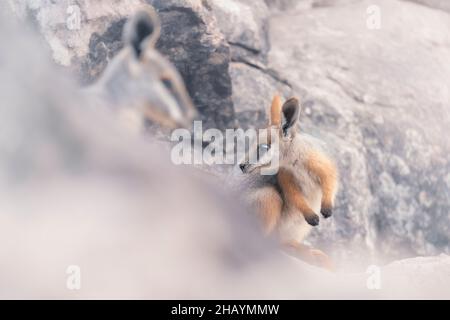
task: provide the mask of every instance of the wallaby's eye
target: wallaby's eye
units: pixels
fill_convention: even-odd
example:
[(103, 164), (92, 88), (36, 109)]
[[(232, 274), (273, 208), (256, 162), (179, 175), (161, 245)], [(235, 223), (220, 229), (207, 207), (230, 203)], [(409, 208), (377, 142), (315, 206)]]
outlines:
[(171, 90), (173, 89), (173, 85), (171, 80), (167, 78), (162, 78), (161, 80), (163, 84), (167, 89)]
[(269, 150), (270, 149), (270, 145), (266, 144), (262, 144), (258, 145), (258, 150), (257, 148), (258, 155), (258, 159), (259, 159), (265, 155)]
[(167, 77), (163, 77), (162, 76), (161, 81), (164, 86), (169, 92), (176, 101), (180, 107), (181, 105), (182, 107), (183, 103), (180, 99), (179, 94), (177, 91), (173, 81), (169, 78)]

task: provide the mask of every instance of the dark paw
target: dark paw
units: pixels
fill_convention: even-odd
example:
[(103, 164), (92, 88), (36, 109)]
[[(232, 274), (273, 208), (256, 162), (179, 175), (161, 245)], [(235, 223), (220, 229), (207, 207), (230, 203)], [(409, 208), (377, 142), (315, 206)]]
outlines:
[(332, 208), (323, 207), (322, 209), (321, 207), (321, 213), (324, 218), (328, 218), (332, 216)]
[(313, 213), (306, 216), (305, 215), (305, 220), (312, 226), (317, 226), (319, 223), (320, 217), (316, 214)]

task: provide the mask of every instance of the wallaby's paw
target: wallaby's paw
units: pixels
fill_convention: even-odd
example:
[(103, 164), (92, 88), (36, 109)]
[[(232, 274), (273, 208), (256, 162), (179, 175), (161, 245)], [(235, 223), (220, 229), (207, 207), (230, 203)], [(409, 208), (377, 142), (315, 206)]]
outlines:
[(332, 208), (330, 207), (322, 207), (321, 209), (321, 213), (324, 218), (328, 218), (332, 216)]
[(317, 214), (312, 213), (312, 214), (305, 215), (305, 219), (311, 226), (315, 226), (319, 225), (320, 218), (319, 217)]
[(334, 271), (335, 269), (334, 265), (330, 257), (320, 250), (316, 249), (310, 249), (311, 263), (314, 265), (318, 266), (318, 267), (326, 269), (330, 271)]

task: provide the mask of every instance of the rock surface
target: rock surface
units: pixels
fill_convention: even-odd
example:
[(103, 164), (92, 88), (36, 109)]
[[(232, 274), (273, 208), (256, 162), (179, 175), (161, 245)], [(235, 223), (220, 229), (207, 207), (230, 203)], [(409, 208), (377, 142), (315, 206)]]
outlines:
[(445, 0), (404, 0), (414, 2), (418, 4), (424, 5), (434, 9), (442, 10), (448, 12), (450, 12), (450, 2)]
[(76, 1), (23, 0), (19, 1), (9, 1), (13, 11), (20, 17), (29, 19), (42, 34), (52, 51), (54, 60), (61, 65), (70, 68), (82, 84), (92, 83), (106, 67), (110, 59), (122, 48), (122, 29), (127, 18), (139, 7), (145, 4), (145, 0), (114, 1), (113, 6), (110, 1), (103, 0), (95, 1)]
[(402, 297), (409, 299), (441, 299), (444, 297), (450, 297), (450, 256), (442, 254), (438, 256), (428, 257), (418, 257), (396, 261), (386, 266), (381, 269), (381, 285), (383, 298), (390, 299), (398, 299)]
[(158, 10), (162, 23), (162, 33), (157, 46), (160, 51), (168, 56), (178, 69), (185, 81), (188, 90), (195, 104), (203, 117), (203, 124), (205, 128), (218, 128), (223, 129), (234, 126), (234, 110), (231, 95), (231, 80), (228, 70), (230, 62), (230, 50), (223, 35), (217, 25), (216, 20), (207, 1), (195, 0), (153, 0), (148, 2)]
[[(287, 96), (295, 94), (302, 98), (304, 110), (301, 116), (301, 129), (324, 139), (333, 148), (341, 173), (341, 185), (334, 217), (321, 223), (309, 240), (337, 256), (392, 259), (402, 257), (450, 252), (450, 169), (448, 131), (450, 120), (450, 16), (445, 1), (420, 0), (408, 1), (379, 0), (377, 4), (381, 10), (381, 28), (375, 31), (367, 27), (367, 9), (373, 2), (361, 0), (328, 1), (324, 0), (299, 1), (279, 0), (254, 1), (240, 0), (178, 0), (162, 1), (148, 1), (159, 10), (163, 25), (162, 36), (158, 46), (176, 65), (183, 76), (194, 101), (208, 121), (206, 126), (231, 127), (237, 125), (245, 127), (259, 126), (265, 123), (265, 110), (275, 90)], [(146, 1), (121, 1), (112, 7), (109, 1), (93, 1), (95, 7), (86, 8), (84, 2), (79, 2), (83, 18), (81, 30), (68, 30), (64, 24), (67, 5), (41, 0), (16, 1), (16, 12), (34, 17), (51, 48), (56, 62), (71, 67), (86, 84), (95, 79), (121, 45), (121, 27), (125, 18)]]

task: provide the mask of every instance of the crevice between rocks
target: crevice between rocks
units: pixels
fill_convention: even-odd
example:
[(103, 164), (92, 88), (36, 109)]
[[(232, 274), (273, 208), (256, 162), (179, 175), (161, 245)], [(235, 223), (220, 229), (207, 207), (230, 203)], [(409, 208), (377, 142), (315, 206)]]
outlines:
[(345, 95), (346, 95), (359, 104), (364, 104), (364, 99), (361, 97), (349, 91), (340, 81), (329, 75), (326, 75), (326, 78), (338, 86)]
[(241, 63), (248, 66), (249, 67), (256, 69), (267, 75), (277, 82), (278, 82), (290, 88), (288, 89), (293, 89), (293, 87), (291, 83), (287, 80), (282, 78), (275, 70), (261, 66), (243, 59), (233, 59), (232, 57), (231, 62), (234, 63)]
[(242, 43), (237, 42), (227, 41), (230, 46), (238, 47), (250, 52), (251, 53), (255, 55), (259, 55), (261, 52), (261, 50), (250, 47)]

